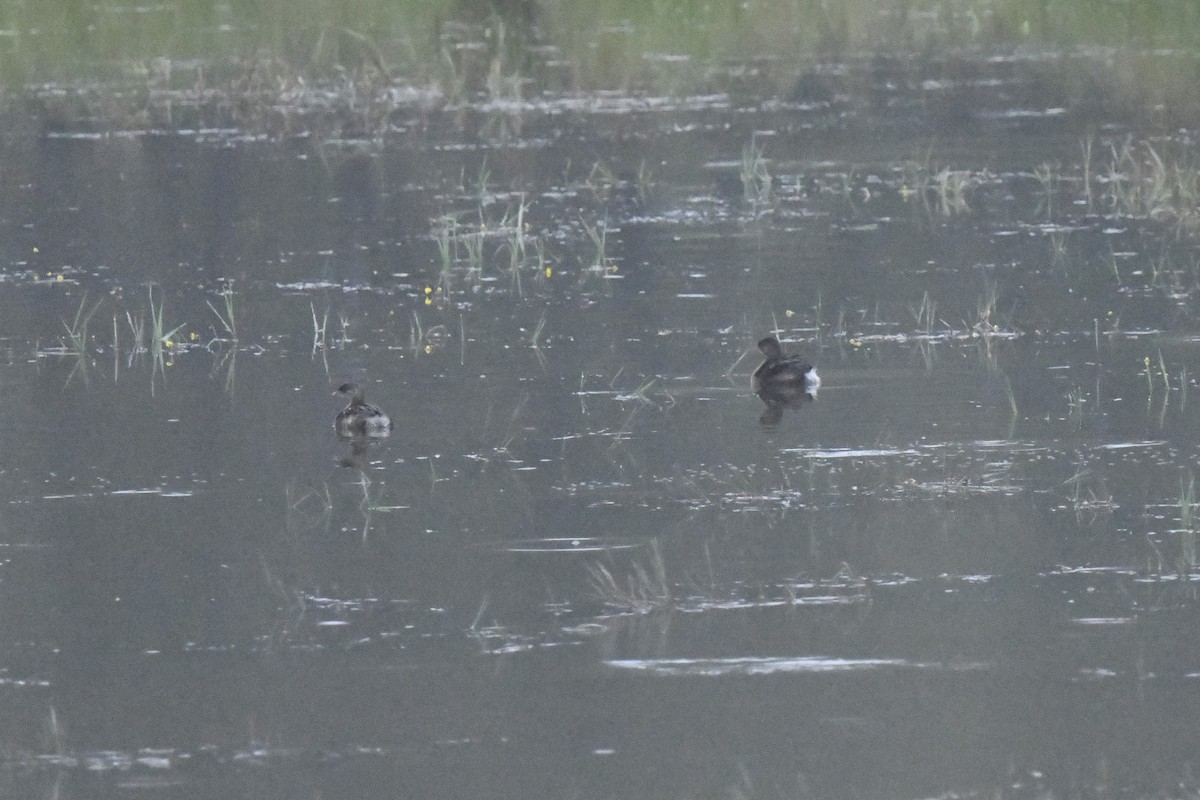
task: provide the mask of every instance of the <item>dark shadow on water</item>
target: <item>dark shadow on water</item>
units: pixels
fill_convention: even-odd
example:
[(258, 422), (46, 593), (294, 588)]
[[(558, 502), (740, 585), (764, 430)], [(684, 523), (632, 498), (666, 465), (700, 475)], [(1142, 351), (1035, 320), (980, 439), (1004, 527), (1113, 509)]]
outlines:
[(760, 425), (771, 426), (778, 424), (782, 420), (785, 409), (805, 406), (815, 401), (815, 396), (805, 392), (803, 388), (793, 387), (783, 387), (760, 391), (756, 394), (763, 403), (765, 407), (759, 418)]
[(348, 436), (339, 435), (338, 440), (348, 444), (348, 451), (336, 457), (335, 462), (338, 466), (362, 470), (369, 466), (369, 449), (371, 445), (389, 437), (391, 432), (385, 431), (378, 431), (369, 435), (360, 433)]

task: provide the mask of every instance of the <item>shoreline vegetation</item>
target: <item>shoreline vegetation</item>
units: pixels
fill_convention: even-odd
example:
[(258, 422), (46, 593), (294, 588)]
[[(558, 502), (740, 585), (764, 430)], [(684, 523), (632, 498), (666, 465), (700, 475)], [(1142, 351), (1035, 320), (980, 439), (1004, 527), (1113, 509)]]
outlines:
[(1190, 0), (1164, 0), (1155, 3), (1035, 2), (1020, 0), (789, 2), (605, 2), (590, 4), (504, 0), (498, 2), (350, 0), (231, 4), (194, 0), (140, 4), (101, 0), (87, 4), (11, 4), (0, 11), (0, 89), (11, 125), (25, 119), (45, 132), (163, 132), (216, 128), (276, 137), (316, 132), (325, 136), (369, 137), (422, 129), (432, 116), (446, 111), (460, 121), (474, 114), (499, 115), (501, 123), (477, 125), (483, 139), (503, 138), (515, 132), (503, 117), (605, 103), (608, 93), (645, 98), (727, 97), (729, 105), (887, 112), (895, 97), (916, 97), (942, 125), (972, 104), (976, 82), (1012, 81), (1024, 106), (1061, 110), (1068, 125), (1124, 124), (1167, 129), (1195, 124), (1200, 115), (1200, 7)]

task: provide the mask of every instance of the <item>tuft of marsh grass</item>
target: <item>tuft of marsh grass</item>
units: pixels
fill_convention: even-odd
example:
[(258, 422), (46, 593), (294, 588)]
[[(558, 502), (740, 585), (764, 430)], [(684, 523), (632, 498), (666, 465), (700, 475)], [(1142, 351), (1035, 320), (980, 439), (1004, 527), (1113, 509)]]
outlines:
[(1093, 486), (1092, 471), (1081, 464), (1072, 477), (1063, 482), (1060, 486), (1071, 486), (1071, 492), (1070, 499), (1072, 508), (1077, 516), (1082, 516), (1085, 512), (1094, 515), (1103, 512), (1111, 512), (1118, 508), (1111, 495), (1104, 492), (1103, 485), (1099, 486), (1102, 494), (1098, 494)]
[(971, 171), (963, 170), (952, 170), (944, 168), (934, 176), (933, 181), (938, 201), (938, 210), (942, 216), (951, 216), (964, 213), (968, 213), (972, 210), (966, 200), (967, 192), (975, 186), (978, 181)]
[(151, 394), (155, 393), (155, 375), (159, 374), (165, 379), (166, 354), (176, 345), (172, 337), (185, 326), (182, 324), (167, 331), (165, 323), (165, 301), (161, 300), (157, 308), (154, 303), (153, 286), (148, 286), (151, 330), (149, 340), (149, 350), (153, 362), (151, 372)]
[(734, 372), (738, 366), (747, 356), (751, 351), (747, 350), (743, 350), (738, 357), (729, 367), (724, 374), (724, 378), (731, 379)]
[(1180, 563), (1181, 571), (1194, 571), (1197, 565), (1197, 539), (1195, 525), (1195, 510), (1196, 504), (1194, 475), (1189, 469), (1186, 478), (1180, 477), (1179, 515), (1180, 521)]
[(1163, 154), (1148, 140), (1135, 141), (1131, 135), (1119, 144), (1110, 142), (1108, 160), (1100, 179), (1105, 187), (1103, 198), (1107, 206), (1118, 215), (1173, 221), (1179, 231), (1193, 232), (1200, 229), (1200, 164), (1191, 153)]
[(1056, 229), (1049, 231), (1047, 235), (1050, 246), (1051, 266), (1053, 270), (1068, 273), (1070, 264), (1066, 232)]
[(457, 261), (458, 257), (459, 235), (458, 236), (459, 222), (456, 214), (443, 214), (434, 219), (433, 236), (437, 246), (439, 262), (439, 283), (445, 292), (449, 292), (451, 272)]
[(636, 176), (636, 191), (639, 204), (645, 206), (648, 204), (650, 191), (652, 184), (652, 174), (647, 167), (644, 158), (639, 164), (638, 170)]
[(1082, 423), (1084, 409), (1087, 401), (1083, 391), (1079, 386), (1071, 390), (1066, 394), (1069, 410), (1068, 419), (1078, 428)]
[(410, 348), (415, 356), (419, 354), (424, 336), (424, 332), (418, 314), (413, 310), (410, 325)]
[(617, 271), (616, 267), (607, 254), (606, 245), (608, 227), (606, 223), (599, 223), (594, 226), (584, 223), (585, 230), (593, 245), (594, 251), (592, 262), (588, 267), (588, 271), (599, 274), (605, 274)]
[(621, 610), (642, 614), (666, 610), (674, 607), (664, 562), (657, 541), (651, 542), (651, 553), (646, 563), (639, 561), (633, 563), (628, 574), (618, 578), (605, 563), (598, 562), (588, 565), (591, 587), (598, 598), (607, 605)]
[(88, 330), (90, 321), (103, 302), (99, 300), (90, 310), (86, 310), (87, 302), (87, 297), (85, 292), (71, 324), (62, 320), (68, 339), (63, 344), (65, 350), (70, 352), (76, 360), (67, 380), (68, 384), (78, 373), (87, 384), (90, 358), (87, 344), (89, 337)]
[(764, 146), (758, 143), (754, 135), (751, 140), (743, 146), (741, 162), (740, 176), (743, 187), (744, 199), (755, 206), (764, 205), (770, 201), (772, 190), (772, 177), (768, 168), (768, 162), (764, 155), (765, 151)]
[(319, 321), (315, 311), (315, 306), (310, 300), (310, 309), (313, 327), (313, 336), (312, 353), (314, 356), (318, 349), (323, 351), (326, 347), (326, 334), (329, 312), (327, 307)]
[(552, 276), (554, 271), (545, 249), (545, 242), (540, 238), (536, 238), (534, 242), (536, 265), (536, 276), (541, 281), (549, 280)]
[(607, 202), (614, 188), (620, 185), (616, 175), (610, 167), (602, 161), (596, 161), (588, 175), (583, 182), (583, 186), (590, 191), (597, 202)]
[(232, 280), (223, 287), (221, 294), (224, 300), (224, 315), (210, 301), (206, 300), (207, 305), (221, 323), (232, 342), (237, 343), (238, 337), (234, 312)]
[(1054, 220), (1055, 202), (1059, 190), (1060, 176), (1058, 170), (1048, 162), (1044, 162), (1034, 169), (1034, 177), (1039, 182), (1040, 192), (1038, 211), (1044, 210), (1047, 221)]
[(1006, 395), (1011, 413), (1011, 419), (1015, 422), (1019, 416), (1019, 411), (1012, 385), (1007, 376), (1004, 377)]
[(468, 275), (476, 281), (482, 277), (484, 262), (483, 252), (484, 232), (480, 231), (462, 235), (461, 240), (465, 248), (468, 267)]
[(87, 311), (87, 297), (85, 292), (71, 324), (62, 319), (67, 335), (67, 340), (63, 344), (64, 350), (69, 351), (76, 359), (76, 363), (67, 382), (78, 373), (87, 381), (87, 369), (89, 360), (88, 343), (89, 335), (88, 330), (90, 321), (103, 302), (99, 300), (91, 309)]
[(546, 316), (544, 311), (530, 336), (530, 347), (536, 350), (540, 349), (540, 339), (546, 324)]
[(1086, 210), (1088, 214), (1094, 213), (1094, 197), (1091, 184), (1092, 180), (1091, 171), (1095, 138), (1090, 133), (1081, 143), (1083, 173), (1082, 180)]
[(66, 751), (64, 742), (66, 737), (65, 727), (55, 708), (52, 704), (48, 709), (44, 725), (44, 732), (49, 746), (58, 757), (65, 757)]
[(998, 296), (996, 284), (992, 281), (986, 281), (983, 295), (977, 298), (976, 309), (976, 321), (973, 327), (974, 331), (982, 336), (996, 331), (998, 326), (992, 321), (996, 311)]
[(645, 404), (653, 404), (648, 395), (648, 392), (654, 385), (659, 378), (655, 377), (647, 381), (640, 386), (632, 393), (631, 397)]
[(486, 155), (481, 162), (476, 179), (477, 193), (477, 197), (481, 206), (485, 203), (488, 197), (488, 185), (490, 181), (490, 171), (488, 167)]
[(506, 239), (502, 246), (508, 250), (511, 288), (519, 297), (523, 297), (523, 292), (521, 284), (521, 269), (526, 259), (525, 215), (529, 206), (524, 193), (521, 193), (514, 218), (510, 223), (508, 211), (500, 223), (500, 230)]
[(154, 305), (153, 287), (148, 287), (152, 329), (150, 341), (151, 352), (156, 358), (161, 359), (165, 348), (169, 349), (175, 346), (173, 336), (186, 325), (181, 324), (166, 331), (165, 320), (165, 301), (161, 299), (158, 307)]
[(104, 301), (98, 301), (90, 310), (86, 310), (87, 302), (87, 297), (85, 292), (71, 324), (62, 319), (69, 341), (69, 349), (81, 357), (87, 352), (88, 327), (91, 319)]
[(936, 321), (936, 315), (937, 303), (930, 298), (928, 291), (924, 292), (921, 304), (916, 308), (910, 307), (910, 313), (914, 315), (917, 331), (932, 335)]
[(440, 58), (439, 65), (441, 69), (440, 75), (441, 79), (440, 84), (445, 95), (447, 107), (463, 106), (467, 101), (466, 84), (466, 77), (455, 62), (449, 51), (443, 46), (440, 50)]

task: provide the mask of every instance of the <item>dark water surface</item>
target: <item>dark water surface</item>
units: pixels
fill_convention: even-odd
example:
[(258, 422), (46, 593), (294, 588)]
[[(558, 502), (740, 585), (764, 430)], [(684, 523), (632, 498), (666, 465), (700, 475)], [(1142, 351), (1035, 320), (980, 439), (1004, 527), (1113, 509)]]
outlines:
[[(53, 130), (3, 141), (0, 206), (0, 707), (5, 797), (747, 797), (1192, 797), (1197, 791), (1200, 635), (1190, 482), (1197, 451), (1196, 244), (1163, 214), (1137, 214), (1104, 195), (1118, 181), (1102, 167), (1136, 129), (1094, 127), (1095, 164), (1082, 168), (1086, 131), (1025, 86), (1008, 62), (981, 60), (953, 102), (937, 83), (900, 90), (878, 75), (879, 108), (854, 108), (836, 93), (784, 101), (603, 96), (499, 110), (473, 106), (378, 139), (256, 138), (228, 130), (98, 135)], [(749, 392), (755, 340), (771, 331), (818, 365), (825, 385), (816, 401), (773, 410)], [(397, 423), (392, 437), (356, 449), (334, 437), (335, 386), (357, 379)], [(742, 185), (743, 153), (758, 147), (771, 185)], [(1183, 133), (1155, 144), (1163, 153), (1188, 152)]]

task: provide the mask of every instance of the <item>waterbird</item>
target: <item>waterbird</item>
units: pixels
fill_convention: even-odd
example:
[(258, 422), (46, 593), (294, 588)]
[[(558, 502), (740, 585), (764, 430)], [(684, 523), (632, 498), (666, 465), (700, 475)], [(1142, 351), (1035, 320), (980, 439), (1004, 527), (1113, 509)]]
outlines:
[(773, 335), (761, 339), (756, 345), (765, 359), (752, 374), (752, 387), (754, 392), (760, 395), (785, 395), (802, 391), (807, 398), (814, 399), (820, 387), (821, 382), (815, 368), (798, 356), (784, 354), (778, 339)]
[(334, 394), (349, 398), (349, 403), (335, 416), (334, 427), (340, 437), (347, 438), (366, 436), (377, 437), (387, 436), (394, 426), (387, 414), (378, 406), (365, 401), (365, 389), (356, 383), (344, 383), (335, 390)]

